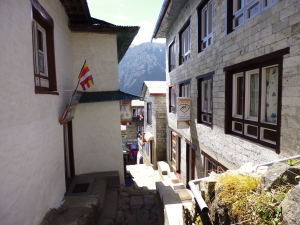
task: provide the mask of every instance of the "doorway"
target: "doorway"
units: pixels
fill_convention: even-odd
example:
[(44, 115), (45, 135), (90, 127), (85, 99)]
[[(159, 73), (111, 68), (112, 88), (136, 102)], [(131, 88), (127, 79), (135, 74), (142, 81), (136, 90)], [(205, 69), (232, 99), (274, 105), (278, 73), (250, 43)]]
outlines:
[(72, 180), (72, 179), (75, 175), (74, 157), (73, 144), (72, 124), (72, 121), (69, 122), (63, 125), (64, 139), (64, 152), (65, 172), (65, 179), (66, 187), (68, 187)]

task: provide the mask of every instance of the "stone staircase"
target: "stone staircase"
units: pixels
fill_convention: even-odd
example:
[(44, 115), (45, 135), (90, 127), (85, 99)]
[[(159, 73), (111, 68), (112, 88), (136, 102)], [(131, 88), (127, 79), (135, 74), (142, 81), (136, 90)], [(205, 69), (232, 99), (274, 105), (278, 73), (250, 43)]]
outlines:
[(51, 209), (45, 216), (40, 225), (69, 225), (73, 224), (82, 225), (105, 224), (111, 224), (115, 219), (116, 221), (117, 213), (118, 195), (120, 186), (119, 175), (117, 171), (107, 171), (109, 172), (92, 173), (79, 175), (74, 178), (67, 191), (62, 205), (56, 209)]

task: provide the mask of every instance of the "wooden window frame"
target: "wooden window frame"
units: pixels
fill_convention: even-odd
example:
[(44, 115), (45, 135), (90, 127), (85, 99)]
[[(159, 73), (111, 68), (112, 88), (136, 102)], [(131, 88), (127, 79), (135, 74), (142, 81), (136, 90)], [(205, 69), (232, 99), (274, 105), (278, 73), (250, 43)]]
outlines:
[[(208, 177), (210, 172), (222, 173), (229, 169), (214, 159), (206, 153), (202, 151), (201, 150), (201, 154), (203, 158), (203, 167), (204, 177)], [(211, 165), (212, 169), (209, 168)], [(214, 168), (216, 169), (213, 169)]]
[(198, 52), (200, 52), (207, 48), (213, 44), (213, 19), (214, 15), (213, 10), (214, 7), (213, 0), (206, 0), (200, 4), (197, 8), (198, 16)]
[[(231, 32), (250, 20), (271, 7), (281, 1), (282, 0), (273, 0), (269, 5), (267, 0), (227, 0), (226, 2), (227, 16), (227, 24), (226, 22), (227, 30), (227, 34)], [(251, 9), (254, 9), (255, 6), (257, 6), (257, 11), (255, 14), (251, 15)]]
[(179, 61), (179, 65), (183, 64), (186, 61), (190, 59), (191, 41), (191, 35), (190, 22), (190, 18), (179, 32), (179, 53), (180, 57)]
[(169, 52), (168, 53), (168, 58), (169, 60), (168, 59), (169, 72), (170, 72), (176, 68), (176, 58), (175, 43), (175, 38), (171, 43), (168, 48)]
[(179, 83), (179, 97), (191, 97), (191, 79), (190, 79), (183, 81)]
[[(171, 164), (173, 171), (180, 175), (181, 172), (181, 162), (180, 164), (181, 158), (181, 139), (175, 132), (171, 131), (171, 145), (170, 158)], [(174, 135), (175, 141), (173, 138)], [(174, 146), (175, 144), (175, 148)]]
[(170, 87), (169, 85), (169, 112), (172, 113), (176, 113), (176, 87), (175, 85), (171, 85)]
[[(31, 0), (32, 6), (32, 10), (33, 20), (32, 24), (33, 44), (33, 60), (34, 76), (35, 94), (53, 94), (58, 95), (57, 90), (56, 74), (55, 61), (54, 38), (54, 23), (52, 18), (47, 12), (40, 4), (37, 0)], [(38, 66), (38, 52), (37, 45), (38, 47), (37, 38), (37, 30), (41, 30), (45, 36), (43, 45), (45, 49), (44, 51), (45, 55), (44, 60), (45, 58), (45, 73), (40, 73)], [(41, 87), (41, 78), (49, 82), (49, 87)]]
[[(211, 127), (212, 129), (213, 123), (213, 78), (214, 72), (211, 72), (206, 74), (196, 77), (197, 81), (198, 91), (197, 112), (197, 121), (199, 124), (203, 124)], [(208, 105), (207, 107), (211, 109), (209, 110), (203, 110), (204, 100), (204, 91), (203, 87), (204, 81), (212, 85), (208, 86), (209, 90), (208, 95)]]
[[(283, 56), (284, 55), (289, 53), (289, 47), (248, 61), (224, 68), (226, 74), (225, 81), (225, 133), (235, 135), (251, 141), (273, 149), (274, 149), (278, 155), (280, 152), (281, 106), (282, 86), (282, 78)], [(259, 69), (259, 87), (258, 110), (258, 119), (248, 118), (247, 119), (245, 111), (247, 109), (246, 104), (246, 90), (245, 86), (247, 81), (243, 78), (243, 107), (242, 115), (235, 116), (234, 107), (234, 78), (235, 74), (243, 73), (243, 76), (246, 76), (245, 72), (253, 70), (254, 69)], [(262, 84), (263, 74), (263, 70), (268, 67), (275, 66), (273, 65), (278, 65), (278, 77), (277, 110), (277, 124), (268, 123), (263, 120), (262, 111), (264, 108), (263, 95), (264, 89)], [(265, 137), (269, 135), (269, 139)]]

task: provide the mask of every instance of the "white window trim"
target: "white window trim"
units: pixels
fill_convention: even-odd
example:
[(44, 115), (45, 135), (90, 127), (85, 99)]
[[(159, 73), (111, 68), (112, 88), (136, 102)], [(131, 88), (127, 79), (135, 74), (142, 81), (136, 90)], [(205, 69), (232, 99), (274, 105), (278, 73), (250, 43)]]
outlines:
[[(266, 86), (264, 85), (266, 82), (266, 70), (269, 68), (275, 67), (277, 66), (278, 68), (278, 64), (275, 64), (267, 67), (263, 67), (262, 70), (262, 80), (261, 97), (261, 122), (264, 123), (273, 125), (277, 125), (277, 123), (266, 122), (265, 119), (266, 103)], [(277, 88), (278, 90), (278, 87)]]
[(239, 118), (243, 119), (243, 115), (240, 115), (236, 113), (237, 111), (237, 78), (239, 77), (243, 77), (243, 73), (237, 73), (239, 74), (234, 74), (233, 77), (233, 92), (232, 107), (233, 107), (232, 110), (232, 117)]
[(189, 24), (181, 34), (181, 39), (182, 53), (182, 57), (185, 59), (181, 62), (183, 62), (190, 58), (189, 56), (190, 52), (191, 45), (190, 40), (190, 26)]
[[(201, 11), (201, 37), (202, 41), (201, 45), (201, 50), (203, 50), (212, 45), (213, 41), (212, 31), (213, 27), (213, 5), (212, 0), (205, 5)], [(205, 11), (207, 12), (205, 17)], [(205, 48), (203, 45), (205, 42)], [(211, 39), (210, 42), (209, 44), (209, 39)]]
[[(250, 78), (252, 74), (254, 74), (258, 73), (259, 78), (260, 77), (259, 69), (253, 69), (255, 70), (246, 71), (245, 78), (245, 111), (244, 110), (245, 115), (245, 119), (248, 120), (254, 121), (258, 121), (258, 116), (256, 117), (250, 116), (250, 95), (251, 97), (250, 90)], [(258, 89), (260, 84), (258, 83)], [(258, 80), (259, 83), (259, 79)], [(259, 96), (257, 97), (259, 98)], [(259, 101), (259, 99), (257, 100)], [(259, 90), (258, 91), (259, 93)]]
[[(35, 63), (34, 61), (35, 66), (35, 70), (36, 74), (39, 74), (43, 76), (48, 77), (47, 59), (47, 55), (46, 36), (46, 30), (41, 26), (34, 20), (33, 21), (33, 25), (34, 31), (33, 30), (34, 39), (33, 37), (34, 43), (34, 57)], [(38, 62), (38, 56), (40, 51), (38, 48), (38, 29), (43, 35), (43, 47), (44, 51), (42, 52), (44, 56), (44, 65), (45, 73), (40, 72)]]
[[(205, 80), (201, 82), (202, 99), (201, 100), (202, 105), (201, 108), (202, 112), (212, 113), (212, 95), (211, 97), (212, 93), (212, 79), (208, 79), (210, 80)], [(207, 110), (204, 108), (205, 104), (205, 97), (204, 99), (205, 93), (205, 84), (207, 84), (207, 87), (208, 91), (207, 89), (208, 94), (207, 99)]]

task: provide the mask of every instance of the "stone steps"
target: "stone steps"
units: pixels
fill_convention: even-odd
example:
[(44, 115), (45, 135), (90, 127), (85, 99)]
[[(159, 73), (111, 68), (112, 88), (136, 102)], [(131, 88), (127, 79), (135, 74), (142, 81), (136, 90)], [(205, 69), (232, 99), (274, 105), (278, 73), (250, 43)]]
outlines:
[[(120, 186), (119, 175), (117, 171), (109, 171), (107, 172), (93, 173), (76, 176), (71, 183), (66, 193), (63, 204), (57, 209), (51, 209), (45, 216), (40, 225), (69, 225), (78, 224), (76, 225), (112, 224), (111, 222), (116, 219), (117, 213), (118, 191)], [(99, 218), (102, 214), (105, 223), (99, 223)]]

